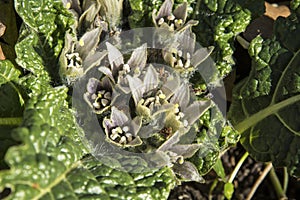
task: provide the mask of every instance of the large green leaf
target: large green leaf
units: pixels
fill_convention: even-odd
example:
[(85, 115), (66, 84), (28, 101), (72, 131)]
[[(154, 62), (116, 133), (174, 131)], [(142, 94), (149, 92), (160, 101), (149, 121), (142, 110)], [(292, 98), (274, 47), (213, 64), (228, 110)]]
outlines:
[(73, 116), (69, 109), (65, 100), (67, 96), (67, 90), (65, 87), (49, 88), (43, 89), (39, 95), (31, 98), (28, 102), (24, 115), (24, 120), (22, 126), (14, 130), (14, 137), (20, 141), (23, 145), (12, 147), (8, 150), (5, 159), (11, 170), (0, 171), (0, 183), (1, 191), (5, 187), (11, 188), (12, 192), (9, 199), (61, 199), (68, 198), (77, 199), (81, 198), (98, 199), (143, 199), (144, 196), (148, 199), (166, 199), (170, 190), (175, 184), (173, 175), (170, 169), (166, 168), (143, 174), (129, 174), (115, 170), (109, 167), (103, 165), (98, 161), (87, 155), (87, 151), (83, 144)]
[(21, 74), (19, 70), (15, 69), (14, 65), (8, 60), (5, 60), (0, 62), (0, 87), (3, 84), (7, 83), (11, 81), (17, 81), (20, 75)]
[(250, 1), (228, 0), (216, 0), (212, 1), (204, 0), (205, 1), (200, 1), (195, 9), (195, 15), (197, 20), (199, 20), (199, 24), (194, 28), (197, 38), (197, 40), (201, 45), (206, 46), (215, 46), (212, 56), (215, 61), (221, 77), (223, 77), (229, 73), (232, 69), (232, 67), (235, 63), (233, 58), (234, 46), (234, 40), (235, 36), (244, 31), (250, 22), (253, 9), (255, 6), (256, 10), (255, 15), (259, 15), (263, 14), (264, 8), (264, 1)]
[(263, 40), (260, 36), (252, 41), (249, 48), (249, 52), (252, 57), (252, 69), (249, 77), (235, 88), (234, 100), (229, 113), (230, 117), (236, 128), (241, 134), (241, 142), (246, 149), (254, 158), (260, 161), (272, 161), (275, 166), (287, 166), (292, 174), (300, 176), (300, 153), (299, 149), (300, 141), (300, 125), (299, 121), (300, 109), (300, 38), (298, 37), (300, 33), (300, 18), (299, 9), (287, 18), (279, 18), (275, 24), (274, 35), (273, 39)]
[[(69, 26), (67, 16), (71, 15), (67, 14), (60, 1), (16, 1), (16, 8), (24, 22), (18, 44), (16, 46), (17, 62), (27, 74), (16, 81), (23, 87), (30, 99), (26, 102), (25, 110), (23, 114), (22, 124), (14, 130), (10, 127), (1, 128), (1, 150), (6, 151), (5, 160), (1, 159), (0, 167), (6, 169), (0, 171), (0, 192), (5, 188), (12, 189), (7, 199), (112, 199), (166, 199), (171, 189), (175, 184), (174, 176), (171, 170), (167, 168), (152, 171), (146, 174), (130, 174), (118, 171), (103, 165), (92, 157), (84, 145), (81, 132), (76, 123), (72, 112), (68, 104), (68, 90), (65, 86), (53, 87), (55, 78), (57, 58), (61, 50), (64, 35)], [(2, 133), (8, 135), (3, 137)]]
[(19, 89), (15, 82), (17, 82), (21, 73), (14, 66), (9, 60), (0, 61), (0, 117), (0, 127), (6, 125), (12, 126), (17, 125), (19, 124), (21, 120), (20, 118), (22, 115), (24, 101)]
[[(58, 63), (58, 58), (64, 43), (65, 33), (71, 26), (74, 22), (72, 14), (66, 10), (60, 0), (41, 1), (25, 0), (15, 0), (15, 9), (23, 20), (24, 21), (18, 41), (16, 45), (17, 63), (22, 67), (32, 73), (35, 77), (30, 77), (32, 80), (26, 81), (29, 85), (29, 82), (42, 82), (46, 84), (51, 81), (54, 85), (60, 82), (58, 72), (59, 68)], [(34, 78), (38, 78), (39, 80), (33, 80)], [(36, 83), (31, 86), (38, 85)], [(27, 77), (23, 79), (29, 78)]]

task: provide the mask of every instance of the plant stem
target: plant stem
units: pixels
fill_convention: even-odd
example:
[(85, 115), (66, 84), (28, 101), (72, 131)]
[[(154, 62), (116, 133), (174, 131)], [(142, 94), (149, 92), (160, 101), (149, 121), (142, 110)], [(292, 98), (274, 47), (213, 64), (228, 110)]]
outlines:
[(269, 116), (274, 114), (284, 107), (291, 105), (299, 101), (300, 101), (300, 94), (297, 95), (292, 97), (291, 97), (280, 102), (269, 106), (250, 116), (233, 127), (241, 134), (249, 128), (261, 121), (263, 119)]
[(288, 186), (289, 179), (288, 170), (287, 172), (287, 167), (284, 167), (283, 170), (284, 170), (283, 185), (283, 190), (285, 194), (286, 194)]
[(247, 196), (246, 200), (250, 200), (252, 198), (256, 191), (259, 186), (265, 178), (268, 173), (269, 173), (273, 166), (272, 167), (272, 163), (271, 163), (267, 164), (267, 165), (264, 170), (258, 178), (251, 189), (251, 190)]
[(0, 125), (9, 126), (19, 126), (22, 122), (23, 118), (21, 117), (13, 117), (9, 118), (0, 118)]
[(239, 35), (238, 34), (236, 38), (239, 43), (244, 49), (248, 49), (250, 45), (249, 42)]
[(284, 190), (283, 190), (279, 180), (275, 172), (274, 168), (272, 168), (269, 175), (272, 183), (275, 189), (278, 199), (282, 200), (286, 200), (287, 198), (285, 194)]
[(235, 167), (228, 180), (229, 183), (232, 183), (239, 170), (243, 163), (245, 161), (249, 154), (250, 153), (246, 152), (245, 153), (239, 161)]

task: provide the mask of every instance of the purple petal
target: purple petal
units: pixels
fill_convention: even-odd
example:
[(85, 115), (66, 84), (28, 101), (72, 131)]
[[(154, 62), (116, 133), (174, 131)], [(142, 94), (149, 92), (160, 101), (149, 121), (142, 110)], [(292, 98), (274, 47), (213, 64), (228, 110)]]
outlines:
[(87, 85), (87, 91), (91, 94), (97, 93), (95, 92), (100, 89), (100, 81), (98, 79), (94, 78), (90, 78)]
[(114, 68), (116, 67), (117, 68), (123, 64), (124, 64), (123, 56), (121, 52), (114, 46), (111, 44), (107, 42), (106, 43), (106, 44), (108, 52), (108, 57), (111, 67), (112, 71), (116, 70)]
[(142, 71), (146, 64), (147, 58), (147, 44), (145, 43), (140, 47), (136, 48), (131, 55), (131, 56), (128, 62), (127, 62), (131, 69), (135, 69), (136, 67), (140, 68), (140, 71)]
[(212, 52), (214, 48), (215, 47), (211, 46), (210, 47), (198, 49), (192, 56), (191, 60), (191, 64), (196, 67), (208, 58)]
[(180, 108), (180, 109), (184, 110), (187, 106), (190, 100), (190, 93), (188, 84), (183, 83), (175, 92), (173, 97), (171, 98), (170, 102), (174, 104), (179, 104)]
[(185, 3), (180, 4), (174, 11), (173, 13), (176, 18), (179, 19), (183, 19), (181, 20), (185, 21), (187, 17), (187, 2), (183, 2)]
[(88, 55), (94, 54), (96, 47), (98, 44), (100, 40), (101, 28), (96, 28), (92, 30), (87, 32), (81, 37), (80, 41), (83, 41), (83, 46), (81, 46), (81, 42), (79, 42), (79, 44), (76, 48), (76, 49), (79, 53), (83, 61)]
[(152, 65), (151, 64), (148, 68), (146, 73), (144, 79), (145, 92), (149, 91), (155, 88), (156, 86), (157, 88), (158, 82), (158, 75), (156, 71)]
[(133, 98), (135, 102), (135, 104), (136, 106), (142, 97), (145, 90), (143, 83), (139, 78), (135, 77), (128, 76), (126, 77), (129, 83), (129, 86), (132, 93)]
[(211, 107), (211, 101), (209, 100), (205, 100), (203, 101), (196, 101), (191, 104), (188, 108), (184, 110), (185, 115), (184, 118), (185, 119), (187, 120), (189, 125), (192, 125), (195, 121), (199, 119), (200, 116)]
[(165, 0), (161, 7), (160, 8), (156, 17), (155, 16), (155, 20), (157, 20), (163, 17), (167, 17), (167, 16), (171, 15), (172, 11), (173, 4), (173, 0)]
[(128, 120), (128, 118), (124, 112), (119, 110), (115, 107), (113, 105), (111, 115), (111, 119), (116, 126), (121, 126), (125, 124)]
[(106, 56), (107, 52), (108, 51), (105, 51), (101, 52), (94, 52), (96, 53), (92, 55), (87, 57), (83, 62), (83, 67), (85, 71), (85, 73), (94, 67), (100, 65), (101, 62), (104, 57)]
[(112, 80), (110, 81), (113, 81), (115, 83), (112, 72), (109, 68), (102, 66), (97, 69)]

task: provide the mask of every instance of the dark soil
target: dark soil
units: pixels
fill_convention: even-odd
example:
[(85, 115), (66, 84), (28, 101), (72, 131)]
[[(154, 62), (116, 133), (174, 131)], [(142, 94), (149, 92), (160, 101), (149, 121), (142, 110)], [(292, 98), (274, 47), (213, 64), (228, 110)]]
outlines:
[[(206, 183), (202, 184), (194, 182), (190, 182), (184, 183), (173, 190), (169, 196), (169, 200), (203, 200), (207, 199), (218, 200), (225, 199), (223, 192), (223, 188), (224, 184), (217, 176), (212, 170), (210, 173), (204, 176)], [(248, 157), (242, 166), (233, 182), (235, 187), (235, 191), (233, 195), (232, 199), (242, 200), (246, 198), (255, 182), (260, 175), (264, 168), (264, 164), (256, 162), (250, 157)], [(240, 145), (229, 150), (222, 156), (222, 160), (225, 171), (228, 176), (230, 175), (239, 160), (243, 155), (245, 151), (241, 145)], [(252, 199), (261, 200), (276, 200), (277, 198), (276, 193), (272, 184), (268, 176), (267, 176), (261, 184)], [(288, 189), (287, 194), (288, 199), (293, 200), (299, 199), (300, 195), (300, 182), (294, 178), (290, 177)], [(213, 192), (209, 194), (212, 185), (215, 180), (219, 180), (217, 185)], [(278, 169), (276, 172), (279, 178), (282, 183), (282, 169)]]

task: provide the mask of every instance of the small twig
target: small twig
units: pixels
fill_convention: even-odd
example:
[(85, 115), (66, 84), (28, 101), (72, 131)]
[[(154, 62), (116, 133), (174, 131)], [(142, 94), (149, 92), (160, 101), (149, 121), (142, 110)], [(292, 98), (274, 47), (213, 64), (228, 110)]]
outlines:
[(239, 161), (235, 167), (228, 180), (229, 183), (232, 183), (239, 170), (243, 163), (245, 161), (249, 154), (250, 153), (246, 152)]
[(283, 190), (285, 194), (286, 194), (288, 186), (289, 179), (289, 175), (287, 169), (287, 167), (284, 167), (283, 170), (284, 170), (283, 185)]
[(271, 163), (267, 164), (267, 165), (264, 170), (258, 178), (252, 187), (251, 190), (247, 196), (246, 200), (250, 200), (252, 198), (256, 191), (259, 186), (265, 178), (268, 173), (269, 173), (272, 168), (272, 163)]
[(278, 199), (283, 200), (287, 200), (286, 194), (285, 194), (284, 190), (283, 190), (279, 180), (275, 172), (274, 168), (272, 168), (269, 175), (272, 183), (275, 189)]
[(18, 126), (22, 123), (23, 119), (22, 117), (13, 117), (9, 118), (0, 118), (0, 125), (3, 126)]
[(249, 43), (249, 42), (242, 37), (238, 35), (237, 35), (236, 39), (239, 43), (244, 49), (248, 49), (250, 44)]

